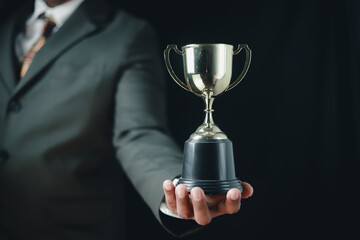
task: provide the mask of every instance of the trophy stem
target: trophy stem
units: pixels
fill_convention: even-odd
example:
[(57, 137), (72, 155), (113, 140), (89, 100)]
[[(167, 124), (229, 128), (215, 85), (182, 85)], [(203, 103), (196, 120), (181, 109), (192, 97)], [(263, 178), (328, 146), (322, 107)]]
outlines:
[(211, 126), (214, 125), (213, 116), (212, 118), (212, 113), (214, 110), (213, 111), (212, 107), (214, 100), (215, 99), (211, 97), (212, 95), (212, 94), (210, 95), (206, 95), (206, 97), (204, 97), (205, 105), (206, 108), (204, 110), (206, 114), (205, 116), (204, 123), (205, 124), (209, 127), (213, 127)]
[(219, 128), (214, 122), (212, 115), (213, 110), (212, 107), (214, 100), (214, 98), (212, 98), (213, 94), (212, 92), (204, 94), (203, 95), (203, 99), (205, 103), (206, 108), (203, 110), (206, 112), (204, 121), (190, 137), (190, 139), (227, 139), (227, 137)]

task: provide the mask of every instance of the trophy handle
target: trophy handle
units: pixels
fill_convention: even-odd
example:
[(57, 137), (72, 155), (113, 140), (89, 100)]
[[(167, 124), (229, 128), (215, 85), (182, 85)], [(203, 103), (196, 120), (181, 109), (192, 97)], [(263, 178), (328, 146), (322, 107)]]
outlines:
[(251, 60), (252, 53), (247, 44), (239, 44), (238, 47), (238, 49), (234, 51), (233, 55), (236, 55), (241, 52), (242, 49), (245, 49), (246, 57), (245, 64), (243, 69), (239, 77), (231, 84), (229, 86), (225, 91), (229, 91), (230, 90), (240, 83), (246, 74), (248, 70)]
[(164, 52), (164, 56), (166, 67), (170, 75), (177, 84), (184, 89), (191, 92), (188, 86), (181, 81), (177, 76), (173, 70), (170, 61), (170, 52), (172, 48), (177, 54), (182, 55), (184, 54), (178, 49), (176, 45), (168, 45), (165, 51)]

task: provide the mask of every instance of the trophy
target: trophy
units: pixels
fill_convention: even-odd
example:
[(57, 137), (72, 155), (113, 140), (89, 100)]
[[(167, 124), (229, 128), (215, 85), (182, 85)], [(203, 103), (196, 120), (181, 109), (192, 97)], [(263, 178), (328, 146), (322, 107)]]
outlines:
[[(184, 184), (190, 193), (191, 188), (196, 186), (202, 188), (207, 195), (223, 194), (232, 188), (238, 188), (242, 192), (242, 185), (235, 175), (235, 170), (232, 143), (214, 122), (212, 114), (214, 110), (212, 108), (215, 97), (233, 88), (241, 82), (248, 70), (251, 59), (251, 51), (246, 44), (239, 44), (237, 50), (233, 51), (233, 46), (225, 44), (190, 44), (182, 47), (180, 52), (176, 45), (168, 45), (164, 52), (165, 64), (170, 75), (177, 84), (185, 90), (191, 92), (204, 100), (205, 104), (205, 120), (190, 137), (184, 144), (183, 163), (182, 174), (177, 184)], [(244, 48), (246, 55), (245, 64), (242, 71), (237, 79), (230, 84), (232, 72), (232, 67), (233, 55), (240, 53)], [(170, 63), (170, 51), (173, 50), (183, 57), (184, 73), (186, 84), (177, 77)]]

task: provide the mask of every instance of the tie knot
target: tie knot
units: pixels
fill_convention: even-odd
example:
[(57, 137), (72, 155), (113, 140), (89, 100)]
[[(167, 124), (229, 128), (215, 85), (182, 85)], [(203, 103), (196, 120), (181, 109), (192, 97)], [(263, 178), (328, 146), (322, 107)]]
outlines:
[(41, 18), (45, 20), (45, 22), (44, 26), (42, 30), (42, 36), (46, 38), (50, 36), (52, 32), (52, 31), (56, 25), (54, 19), (50, 17), (46, 17), (45, 14), (46, 13), (41, 13), (43, 14), (40, 14), (39, 18)]

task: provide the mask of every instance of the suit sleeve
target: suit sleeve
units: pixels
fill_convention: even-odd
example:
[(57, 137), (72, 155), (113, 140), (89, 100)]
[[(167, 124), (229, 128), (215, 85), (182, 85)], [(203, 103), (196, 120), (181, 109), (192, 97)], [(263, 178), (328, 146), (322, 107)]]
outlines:
[[(166, 88), (164, 80), (164, 75), (161, 69), (159, 53), (154, 32), (147, 24), (137, 35), (128, 50), (128, 64), (122, 73), (117, 86), (115, 104), (115, 120), (114, 137), (113, 142), (117, 150), (117, 157), (122, 167), (132, 183), (144, 200), (150, 207), (156, 217), (164, 226), (170, 232), (177, 235), (182, 235), (183, 230), (179, 229), (172, 231), (166, 227), (166, 222), (172, 222), (168, 218), (164, 218), (159, 211), (160, 204), (164, 196), (162, 186), (164, 180), (169, 179), (173, 179), (181, 174), (182, 162), (182, 154), (179, 148), (167, 133), (165, 107), (166, 109)], [(185, 231), (193, 228), (194, 224), (191, 224), (184, 229)]]

